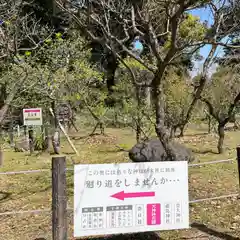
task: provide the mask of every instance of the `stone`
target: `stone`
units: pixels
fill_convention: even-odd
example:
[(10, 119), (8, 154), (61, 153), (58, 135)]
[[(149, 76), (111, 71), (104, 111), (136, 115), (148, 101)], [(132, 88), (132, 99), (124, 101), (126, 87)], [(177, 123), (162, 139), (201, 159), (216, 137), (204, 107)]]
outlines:
[(16, 142), (15, 143), (14, 148), (16, 152), (22, 152), (29, 151), (29, 140), (25, 138), (20, 140)]
[[(132, 161), (135, 162), (149, 162), (166, 161), (170, 161), (170, 160), (167, 156), (166, 152), (162, 144), (158, 138), (154, 138), (144, 142), (136, 144), (129, 152), (129, 156)], [(189, 149), (180, 143), (172, 141), (172, 146), (177, 156), (177, 161), (185, 161), (192, 162), (194, 159), (194, 157), (190, 149)]]

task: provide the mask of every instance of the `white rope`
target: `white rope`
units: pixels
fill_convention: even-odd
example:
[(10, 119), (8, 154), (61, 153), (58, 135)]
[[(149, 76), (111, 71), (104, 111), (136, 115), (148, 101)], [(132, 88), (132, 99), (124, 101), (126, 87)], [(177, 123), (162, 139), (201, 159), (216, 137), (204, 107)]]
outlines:
[(49, 172), (52, 170), (50, 169), (38, 169), (36, 170), (28, 170), (18, 171), (4, 172), (0, 173), (0, 175), (8, 175), (23, 174), (37, 173), (44, 172)]
[(237, 197), (240, 195), (236, 193), (237, 194), (223, 195), (216, 197), (205, 198), (193, 200), (189, 201), (189, 203), (195, 203), (207, 201), (213, 200), (217, 200), (226, 198)]
[[(18, 211), (14, 211), (4, 212), (0, 213), (0, 216), (18, 215), (29, 214), (36, 214), (49, 213), (53, 210), (49, 209), (36, 209), (38, 210), (34, 210)], [(68, 208), (67, 211), (73, 211), (73, 209), (72, 208)]]
[(228, 159), (224, 160), (220, 160), (205, 162), (193, 164), (189, 164), (188, 166), (190, 167), (201, 166), (211, 164), (222, 163), (235, 161), (235, 159)]
[(46, 212), (51, 212), (51, 210), (49, 209), (41, 209), (43, 210), (37, 209), (39, 210), (34, 210), (18, 211), (6, 212), (0, 213), (0, 216), (12, 215), (25, 214), (38, 214)]
[[(0, 216), (14, 215), (21, 214), (35, 214), (48, 213), (52, 211), (53, 210), (47, 209), (37, 209), (39, 210), (34, 210), (18, 211), (6, 212), (0, 213)], [(197, 203), (207, 201), (213, 200), (217, 200), (227, 198), (237, 197), (240, 195), (236, 193), (237, 194), (224, 195), (216, 197), (205, 198), (193, 200), (189, 201), (189, 203)], [(71, 208), (68, 208), (67, 211), (72, 211), (75, 209)]]
[[(0, 173), (0, 175), (8, 175), (23, 174), (34, 173), (45, 172), (49, 172), (52, 170), (50, 169), (38, 169), (36, 170), (28, 170), (18, 171), (4, 172)], [(219, 160), (206, 162), (193, 164), (189, 164), (188, 166), (191, 167), (202, 166), (210, 164), (222, 163), (235, 161), (235, 159), (228, 159), (224, 160)], [(66, 168), (66, 171), (74, 171), (74, 169), (72, 168)]]

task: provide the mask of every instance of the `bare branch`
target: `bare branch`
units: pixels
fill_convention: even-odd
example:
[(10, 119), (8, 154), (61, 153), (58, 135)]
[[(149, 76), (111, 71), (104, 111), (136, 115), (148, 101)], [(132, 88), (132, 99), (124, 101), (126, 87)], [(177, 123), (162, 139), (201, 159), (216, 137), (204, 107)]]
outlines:
[(163, 60), (160, 54), (159, 50), (159, 46), (157, 37), (154, 31), (151, 23), (149, 21), (148, 26), (149, 41), (152, 49), (152, 50), (156, 58), (157, 58), (158, 64), (160, 64)]
[(145, 35), (142, 33), (144, 32), (142, 32), (136, 27), (135, 12), (134, 6), (132, 4), (131, 11), (131, 18), (132, 22), (133, 30), (135, 34), (139, 34), (141, 36)]
[(83, 24), (76, 15), (69, 10), (63, 7), (63, 5), (58, 2), (60, 1), (56, 1), (57, 5), (63, 10), (67, 12), (72, 16), (74, 20), (86, 33), (91, 39), (97, 42), (98, 42), (104, 46), (106, 46), (108, 45), (108, 49), (111, 50), (112, 52), (112, 47), (106, 43), (110, 40), (113, 41), (119, 45), (127, 54), (136, 60), (140, 63), (151, 72), (153, 72), (157, 69), (153, 66), (151, 66), (146, 63), (125, 46), (123, 42), (107, 31), (105, 27), (94, 15), (89, 15), (90, 19), (100, 26), (105, 36), (105, 40), (107, 41), (104, 41), (104, 38), (100, 38), (95, 36), (94, 35), (91, 31), (87, 30), (87, 27), (83, 25)]

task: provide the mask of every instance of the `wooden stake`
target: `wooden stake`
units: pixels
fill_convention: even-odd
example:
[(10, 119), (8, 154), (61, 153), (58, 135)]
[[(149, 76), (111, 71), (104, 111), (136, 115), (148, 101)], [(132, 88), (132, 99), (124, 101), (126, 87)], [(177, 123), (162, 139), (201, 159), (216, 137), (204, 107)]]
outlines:
[(34, 132), (32, 128), (30, 128), (28, 132), (29, 136), (29, 147), (30, 153), (31, 155), (34, 151)]
[(66, 175), (66, 157), (62, 157), (58, 156), (60, 157), (53, 157), (52, 160), (52, 239), (55, 240), (67, 240), (67, 196)]
[(239, 182), (239, 199), (240, 197), (240, 146), (238, 146), (237, 149), (237, 155), (238, 169), (238, 176), (239, 180), (238, 178)]

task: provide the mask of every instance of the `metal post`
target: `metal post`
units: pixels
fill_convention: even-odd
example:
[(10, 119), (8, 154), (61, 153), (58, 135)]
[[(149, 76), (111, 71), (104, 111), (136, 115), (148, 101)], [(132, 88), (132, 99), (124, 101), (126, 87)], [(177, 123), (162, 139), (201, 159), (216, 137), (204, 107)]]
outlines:
[(66, 157), (62, 157), (58, 156), (60, 157), (53, 157), (52, 160), (52, 239), (55, 240), (67, 240), (67, 207), (66, 174)]

